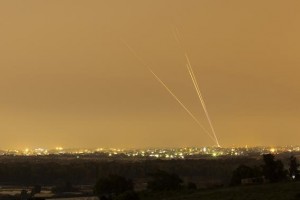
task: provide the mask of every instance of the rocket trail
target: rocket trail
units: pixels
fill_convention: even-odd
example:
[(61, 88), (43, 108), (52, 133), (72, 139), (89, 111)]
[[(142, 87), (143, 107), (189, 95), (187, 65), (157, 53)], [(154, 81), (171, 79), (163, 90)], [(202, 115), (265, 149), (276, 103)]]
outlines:
[(175, 32), (173, 32), (173, 35), (177, 43), (180, 45), (180, 40), (179, 35)]
[[(181, 106), (194, 120), (203, 130), (214, 142), (216, 142), (215, 138), (211, 136), (211, 135), (197, 119), (189, 110), (178, 98), (167, 86), (152, 70), (148, 64), (135, 52), (135, 50), (124, 41), (122, 39), (122, 41), (133, 54), (134, 56), (138, 58), (138, 59), (151, 73), (155, 78), (170, 94)], [(218, 143), (217, 144), (219, 147)]]
[(185, 53), (185, 57), (187, 61), (187, 68), (191, 77), (193, 83), (204, 111), (207, 119), (208, 121), (217, 145), (219, 148), (220, 146), (220, 145), (217, 137), (211, 120), (207, 110), (206, 105), (202, 96), (197, 80), (193, 71), (193, 69), (189, 58), (185, 50), (180, 41), (180, 35), (178, 30), (176, 26), (175, 28), (175, 32), (174, 30), (173, 33), (175, 39), (179, 44), (181, 48), (182, 48)]
[(212, 131), (218, 147), (220, 147), (220, 145), (217, 137), (211, 120), (207, 110), (206, 105), (204, 101), (203, 97), (199, 88), (199, 86), (195, 76), (191, 65), (189, 59), (188, 55), (187, 54), (185, 55), (188, 62), (187, 67), (195, 88), (198, 95), (199, 99), (201, 103), (207, 119), (209, 123), (210, 127)]
[(165, 84), (152, 70), (148, 68), (149, 70), (155, 77), (165, 88), (174, 98), (184, 109), (196, 122), (205, 132), (214, 142), (216, 142), (215, 140), (204, 127), (197, 119), (184, 105), (176, 96)]

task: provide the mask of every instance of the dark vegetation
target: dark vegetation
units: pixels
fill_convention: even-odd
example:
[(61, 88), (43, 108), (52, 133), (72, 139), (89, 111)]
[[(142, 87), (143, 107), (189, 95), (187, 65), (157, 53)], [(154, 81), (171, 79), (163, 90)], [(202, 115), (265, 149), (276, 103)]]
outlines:
[(289, 174), (291, 178), (292, 176), (292, 179), (296, 180), (300, 180), (300, 171), (299, 169), (300, 165), (297, 161), (296, 157), (292, 156), (291, 156), (290, 160), (289, 169)]
[(244, 179), (258, 177), (262, 176), (262, 172), (261, 171), (258, 167), (254, 167), (252, 168), (248, 166), (244, 165), (240, 165), (238, 168), (233, 171), (232, 176), (231, 183), (229, 183), (233, 186), (239, 185), (243, 182), (240, 182)]
[(152, 191), (173, 190), (179, 190), (182, 186), (183, 181), (178, 175), (174, 173), (170, 173), (163, 171), (159, 170), (157, 172), (149, 174), (150, 178), (149, 182), (148, 180), (147, 188)]
[(95, 194), (103, 198), (106, 196), (110, 197), (110, 196), (114, 195), (119, 196), (117, 195), (123, 194), (127, 192), (133, 192), (134, 187), (133, 182), (134, 181), (125, 178), (121, 176), (115, 175), (110, 175), (107, 177), (101, 178), (97, 181), (95, 186), (94, 189), (94, 194)]
[(270, 154), (264, 154), (263, 157), (264, 164), (260, 165), (262, 166), (258, 166), (250, 167), (245, 165), (241, 165), (236, 169), (233, 172), (231, 181), (231, 185), (240, 185), (244, 179), (251, 179), (247, 182), (250, 183), (262, 183), (266, 181), (271, 182), (271, 183), (289, 180), (293, 180), (294, 181), (299, 180), (300, 176), (300, 172), (298, 169), (300, 165), (298, 164), (297, 159), (293, 156), (292, 155), (289, 159), (289, 170), (286, 170), (282, 161), (280, 160), (276, 160), (274, 155)]
[[(76, 185), (94, 185), (91, 195), (95, 195), (99, 196), (101, 200), (115, 200), (164, 199), (226, 199), (230, 200), (239, 199), (300, 199), (300, 186), (299, 182), (300, 178), (299, 164), (296, 157), (292, 156), (285, 159), (279, 158), (271, 154), (267, 154), (257, 158), (225, 158), (198, 160), (132, 160), (128, 161), (120, 160), (119, 161), (79, 160), (71, 159), (63, 162), (38, 160), (34, 162), (25, 160), (12, 160), (0, 163), (0, 178), (2, 185), (11, 184), (35, 185), (30, 192), (22, 191), (21, 196), (25, 199), (31, 198), (42, 190), (40, 185), (51, 185), (53, 193), (58, 194), (75, 193), (81, 191)], [(277, 188), (278, 191), (272, 191), (272, 187)], [(274, 194), (280, 191), (282, 192), (276, 196)]]
[(280, 182), (278, 183), (266, 184), (258, 185), (240, 186), (230, 187), (226, 187), (215, 189), (199, 190), (195, 190), (191, 191), (189, 190), (173, 191), (150, 193), (140, 193), (141, 200), (195, 200), (300, 200), (300, 182)]
[(63, 159), (32, 157), (8, 157), (10, 158), (0, 160), (0, 185), (22, 185), (26, 186), (39, 184), (40, 185), (61, 185), (67, 182), (77, 185), (83, 185), (94, 184), (100, 178), (112, 174), (122, 176), (134, 180), (144, 180), (150, 174), (160, 170), (176, 174), (185, 180), (205, 185), (218, 183), (227, 184), (230, 182), (231, 172), (244, 162), (247, 165), (256, 164), (258, 165), (262, 162), (256, 158), (225, 158), (209, 159), (187, 160), (102, 160), (67, 158), (63, 157)]
[[(240, 165), (234, 170), (232, 174), (231, 185), (236, 186), (243, 184), (243, 183), (252, 185), (256, 185), (266, 183), (273, 183), (280, 182), (286, 185), (290, 181), (296, 181), (299, 176), (299, 171), (298, 169), (299, 165), (296, 158), (292, 156), (290, 159), (289, 173), (284, 168), (284, 166), (281, 160), (276, 160), (274, 155), (270, 154), (262, 155), (263, 159), (263, 164), (259, 166), (250, 167), (245, 165)], [(194, 193), (198, 186), (190, 182), (185, 185), (183, 184), (184, 182), (177, 174), (173, 173), (169, 173), (165, 171), (159, 170), (154, 173), (150, 173), (147, 183), (147, 190), (140, 194), (144, 199), (151, 198), (158, 198), (159, 195), (161, 195), (165, 198), (173, 194), (179, 193), (188, 197), (190, 193)], [(117, 196), (121, 194), (120, 192), (115, 192), (112, 188), (109, 190), (104, 190), (110, 194), (116, 194)], [(224, 197), (221, 199), (237, 199), (230, 195), (232, 197)], [(130, 191), (133, 192), (132, 188), (125, 190), (122, 191), (124, 192)], [(103, 184), (100, 188), (98, 184), (98, 190), (105, 187)], [(113, 185), (108, 182), (106, 185), (112, 187)], [(297, 193), (293, 198), (298, 198), (299, 194)], [(226, 192), (226, 190), (219, 190), (221, 191)], [(176, 199), (176, 196), (172, 198), (172, 199)], [(117, 187), (117, 184), (113, 187)], [(164, 193), (168, 195), (164, 196)], [(124, 182), (124, 186), (126, 185)]]
[(58, 194), (69, 192), (77, 192), (78, 190), (78, 188), (74, 187), (71, 182), (67, 181), (65, 183), (61, 183), (56, 185), (53, 187), (52, 188), (52, 192)]

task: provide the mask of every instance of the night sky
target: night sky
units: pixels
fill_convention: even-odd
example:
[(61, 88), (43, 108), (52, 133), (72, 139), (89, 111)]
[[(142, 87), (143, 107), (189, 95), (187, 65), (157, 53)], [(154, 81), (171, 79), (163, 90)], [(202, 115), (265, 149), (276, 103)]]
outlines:
[[(214, 144), (198, 125), (161, 85), (125, 44), (125, 41), (141, 57), (209, 131), (209, 126), (188, 72), (183, 48), (187, 51), (215, 130), (222, 146), (290, 145), (299, 144), (300, 136), (300, 25), (300, 1), (256, 0), (247, 1), (235, 0), (109, 0), (60, 0), (42, 1), (2, 0), (0, 4), (0, 132), (1, 140), (0, 149), (11, 148), (62, 147), (119, 147), (124, 148), (157, 147), (209, 146)], [(181, 39), (180, 45), (173, 36), (176, 29)]]

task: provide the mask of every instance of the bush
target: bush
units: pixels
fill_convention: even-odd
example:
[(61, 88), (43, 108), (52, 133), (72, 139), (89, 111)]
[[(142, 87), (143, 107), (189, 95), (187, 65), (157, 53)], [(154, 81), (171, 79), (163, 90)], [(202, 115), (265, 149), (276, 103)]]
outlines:
[(300, 193), (297, 193), (295, 196), (295, 200), (300, 200)]
[(138, 194), (132, 191), (128, 191), (120, 195), (115, 199), (118, 200), (138, 200), (140, 199), (138, 195), (136, 195)]
[(100, 178), (97, 182), (94, 188), (94, 192), (95, 194), (100, 196), (103, 195), (112, 195), (110, 194), (118, 195), (123, 193), (127, 191), (132, 191), (133, 189), (133, 182), (121, 176), (115, 175), (111, 175), (109, 176), (104, 178)]
[(279, 160), (274, 160), (275, 156), (271, 154), (267, 154), (262, 156), (265, 164), (261, 167), (263, 167), (263, 174), (267, 180), (268, 179), (271, 182), (277, 182), (286, 179), (286, 174), (288, 173), (284, 170), (284, 166), (283, 163)]
[(296, 157), (292, 156), (290, 158), (290, 162), (289, 173), (290, 177), (294, 180), (299, 180), (300, 178), (300, 172), (299, 167), (300, 165), (297, 161)]
[(35, 196), (34, 195), (41, 192), (42, 188), (40, 185), (36, 185), (32, 188), (31, 192), (31, 196)]
[(158, 171), (155, 173), (150, 174), (151, 179), (148, 183), (148, 189), (156, 191), (171, 190), (176, 190), (181, 188), (181, 183), (183, 182), (179, 177), (177, 174), (171, 174), (164, 171)]
[(187, 185), (187, 189), (194, 190), (198, 189), (197, 188), (197, 185), (195, 183), (191, 182), (190, 181)]
[(233, 186), (242, 184), (241, 183), (241, 181), (242, 179), (253, 178), (261, 176), (261, 171), (256, 167), (252, 168), (248, 166), (244, 165), (240, 165), (237, 169), (234, 170), (232, 174), (231, 183), (229, 183)]
[(73, 192), (77, 192), (78, 190), (78, 188), (73, 187), (73, 185), (68, 181), (63, 184), (55, 186), (52, 188), (52, 192), (54, 193), (58, 193)]

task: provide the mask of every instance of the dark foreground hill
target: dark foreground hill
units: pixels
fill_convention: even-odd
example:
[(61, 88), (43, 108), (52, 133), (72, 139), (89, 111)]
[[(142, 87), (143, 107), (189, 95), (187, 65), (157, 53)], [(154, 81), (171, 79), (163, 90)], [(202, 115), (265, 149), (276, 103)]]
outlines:
[(148, 193), (141, 194), (142, 200), (152, 200), (156, 199), (171, 200), (300, 200), (300, 182), (291, 182), (287, 183), (279, 183), (248, 186), (229, 187), (218, 189), (209, 190), (183, 191), (159, 193)]
[(163, 170), (169, 172), (177, 174), (187, 182), (191, 181), (196, 183), (200, 187), (205, 187), (212, 184), (221, 184), (225, 185), (229, 184), (233, 170), (242, 164), (253, 165), (260, 165), (262, 162), (261, 158), (241, 157), (230, 157), (214, 158), (191, 160), (138, 160), (104, 160), (96, 158), (91, 158), (87, 159), (83, 158), (78, 159), (73, 156), (68, 157), (66, 156), (35, 156), (29, 157), (21, 156), (17, 157), (11, 156), (0, 158), (0, 185), (16, 185), (20, 186), (43, 185), (55, 185), (66, 182), (70, 182), (74, 185), (94, 185), (99, 177), (106, 176), (110, 174), (120, 175), (133, 180), (138, 184), (143, 181), (147, 177), (149, 173), (159, 170)]

